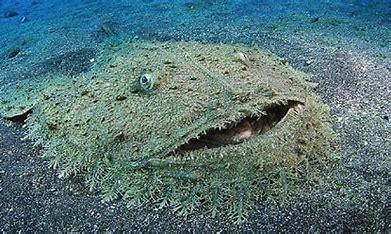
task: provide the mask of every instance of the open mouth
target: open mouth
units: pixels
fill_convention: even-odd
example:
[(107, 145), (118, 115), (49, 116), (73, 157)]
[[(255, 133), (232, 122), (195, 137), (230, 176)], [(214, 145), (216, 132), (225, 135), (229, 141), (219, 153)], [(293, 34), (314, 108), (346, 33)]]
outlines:
[(24, 124), (26, 121), (28, 117), (32, 112), (32, 109), (29, 109), (24, 112), (22, 113), (21, 114), (6, 118), (5, 119), (15, 123), (18, 124)]
[(174, 150), (171, 154), (182, 154), (199, 149), (206, 149), (215, 148), (227, 145), (239, 144), (249, 139), (253, 138), (270, 130), (278, 124), (283, 122), (290, 114), (296, 114), (303, 108), (304, 104), (301, 101), (290, 100), (286, 103), (282, 104), (275, 104), (266, 108), (260, 113), (254, 116), (249, 117), (245, 117), (237, 121), (228, 124), (221, 129), (209, 129), (203, 134), (191, 139), (185, 144), (181, 145)]

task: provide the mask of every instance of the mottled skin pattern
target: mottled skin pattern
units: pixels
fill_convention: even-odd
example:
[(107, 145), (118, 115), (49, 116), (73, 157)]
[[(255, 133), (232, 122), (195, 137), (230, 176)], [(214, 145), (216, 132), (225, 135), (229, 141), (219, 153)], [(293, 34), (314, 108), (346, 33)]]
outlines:
[[(4, 87), (0, 95), (0, 113), (3, 117), (11, 118), (32, 109), (32, 113), (28, 119), (29, 137), (46, 146), (45, 155), (59, 172), (60, 176), (68, 176), (78, 173), (85, 175), (87, 185), (102, 190), (105, 201), (115, 199), (120, 195), (132, 205), (138, 205), (147, 202), (157, 202), (162, 207), (168, 206), (185, 215), (197, 208), (213, 215), (226, 213), (239, 222), (245, 220), (249, 210), (255, 202), (267, 197), (282, 200), (299, 191), (305, 185), (322, 183), (324, 177), (334, 160), (331, 144), (335, 139), (329, 123), (328, 109), (315, 95), (307, 83), (308, 76), (294, 70), (282, 60), (257, 48), (244, 48), (239, 46), (215, 45), (196, 43), (156, 43), (132, 42), (123, 45), (115, 54), (111, 50), (101, 57), (92, 71), (77, 78), (52, 77), (42, 80)], [(204, 148), (177, 153), (179, 147), (210, 129), (224, 128), (246, 117), (261, 117), (269, 107), (288, 105), (288, 101), (297, 101), (304, 105), (300, 111), (289, 111), (285, 118), (270, 130), (242, 142), (208, 149)], [(146, 73), (154, 82), (153, 89), (147, 90), (140, 88), (139, 76)]]

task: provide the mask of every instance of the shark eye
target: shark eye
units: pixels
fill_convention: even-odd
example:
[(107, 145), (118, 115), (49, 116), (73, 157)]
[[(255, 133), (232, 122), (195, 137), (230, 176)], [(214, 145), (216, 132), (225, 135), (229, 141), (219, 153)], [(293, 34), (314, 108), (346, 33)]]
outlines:
[(154, 80), (149, 74), (142, 74), (139, 78), (138, 83), (139, 81), (139, 85), (142, 91), (151, 91), (153, 89), (155, 81)]

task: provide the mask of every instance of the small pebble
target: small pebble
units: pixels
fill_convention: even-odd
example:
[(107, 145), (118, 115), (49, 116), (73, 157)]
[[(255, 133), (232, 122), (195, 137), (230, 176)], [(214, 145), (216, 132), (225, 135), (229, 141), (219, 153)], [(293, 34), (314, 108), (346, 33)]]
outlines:
[(118, 95), (116, 98), (117, 101), (121, 101), (126, 99), (127, 97), (123, 95)]
[(315, 82), (307, 82), (308, 85), (314, 89), (316, 89), (318, 87), (319, 83)]
[(288, 64), (288, 60), (284, 58), (283, 58), (280, 60), (281, 64), (286, 65)]
[(20, 23), (24, 23), (28, 21), (29, 20), (25, 17), (23, 17), (20, 19)]
[(21, 49), (19, 48), (15, 48), (9, 52), (7, 57), (10, 59), (16, 57), (21, 51)]
[(318, 21), (319, 21), (320, 17), (315, 17), (310, 20), (312, 22), (310, 23), (314, 23)]
[(314, 61), (312, 60), (307, 60), (305, 63), (307, 66), (312, 64)]

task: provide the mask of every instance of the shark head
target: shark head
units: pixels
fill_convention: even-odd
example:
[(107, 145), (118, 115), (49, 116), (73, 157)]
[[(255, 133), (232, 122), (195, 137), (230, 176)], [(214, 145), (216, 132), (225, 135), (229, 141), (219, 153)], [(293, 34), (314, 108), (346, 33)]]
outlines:
[(153, 201), (163, 206), (169, 206), (184, 214), (201, 207), (215, 215), (221, 212), (229, 212), (239, 220), (244, 220), (250, 208), (263, 197), (285, 198), (297, 192), (306, 184), (319, 183), (333, 160), (331, 146), (334, 138), (330, 125), (328, 109), (313, 92), (307, 83), (308, 75), (294, 70), (283, 60), (258, 48), (251, 48), (218, 44), (214, 45), (190, 42), (166, 43), (131, 42), (124, 45), (119, 51), (107, 53), (100, 58), (93, 70), (76, 78), (64, 77), (52, 77), (6, 87), (0, 95), (0, 112), (2, 116), (10, 119), (23, 117), (30, 113), (27, 122), (29, 137), (45, 145), (46, 151), (45, 155), (59, 171), (60, 176), (67, 176), (77, 173), (85, 174), (87, 185), (101, 189), (105, 200), (111, 200), (121, 196), (131, 204), (138, 204)]

